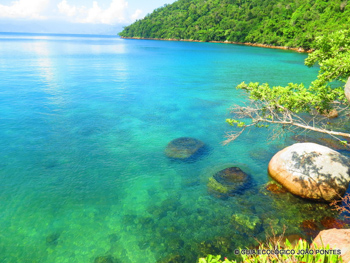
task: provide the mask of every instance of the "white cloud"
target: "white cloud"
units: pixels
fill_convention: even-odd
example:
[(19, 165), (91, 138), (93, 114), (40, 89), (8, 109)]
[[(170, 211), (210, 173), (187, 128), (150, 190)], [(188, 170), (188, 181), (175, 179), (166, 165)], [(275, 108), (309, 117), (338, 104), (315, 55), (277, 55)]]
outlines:
[(68, 16), (73, 18), (74, 22), (84, 23), (103, 24), (107, 24), (112, 25), (123, 22), (129, 22), (129, 19), (126, 14), (128, 6), (128, 2), (124, 0), (112, 0), (109, 7), (103, 10), (99, 5), (97, 1), (94, 1), (92, 7), (88, 8), (82, 6), (82, 7), (73, 6), (68, 4), (67, 0), (64, 0), (57, 5), (59, 12), (63, 15)]
[(114, 25), (130, 23), (142, 17), (143, 11), (139, 9), (130, 10), (127, 0), (103, 0), (107, 1), (107, 5), (100, 4), (104, 1), (100, 0), (83, 1), (85, 3), (90, 5), (88, 6), (83, 6), (83, 4), (74, 4), (75, 0), (15, 0), (8, 4), (1, 4), (2, 1), (0, 0), (0, 18), (19, 19), (49, 20), (56, 21), (63, 21), (84, 24)]
[(137, 9), (133, 15), (131, 16), (132, 20), (136, 20), (142, 17), (140, 15), (144, 12), (140, 9)]
[(71, 17), (75, 15), (76, 15), (77, 11), (77, 8), (74, 6), (72, 6), (68, 5), (67, 1), (65, 0), (64, 0), (57, 5), (58, 9), (58, 10), (60, 13), (65, 15)]
[(20, 18), (41, 19), (45, 19), (46, 17), (42, 14), (45, 10), (49, 2), (49, 0), (20, 0), (12, 2), (12, 5), (1, 5), (0, 3), (0, 17), (15, 18)]

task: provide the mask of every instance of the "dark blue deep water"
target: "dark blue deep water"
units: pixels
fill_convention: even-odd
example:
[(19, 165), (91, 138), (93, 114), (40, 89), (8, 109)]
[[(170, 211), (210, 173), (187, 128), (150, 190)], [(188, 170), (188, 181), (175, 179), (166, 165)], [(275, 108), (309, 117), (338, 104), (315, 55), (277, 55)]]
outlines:
[[(255, 237), (263, 241), (271, 226), (279, 233), (287, 226), (286, 234), (305, 234), (299, 226), (304, 220), (321, 217), (326, 207), (303, 201), (288, 194), (275, 196), (263, 188), (268, 181), (267, 168), (269, 159), (286, 144), (285, 138), (268, 144), (269, 136), (268, 129), (257, 129), (243, 135), (236, 141), (226, 146), (221, 144), (230, 128), (225, 122), (232, 104), (247, 102), (244, 92), (234, 89), (241, 81), (268, 82), (274, 85), (285, 85), (290, 82), (310, 83), (316, 76), (317, 69), (309, 69), (302, 64), (306, 55), (288, 51), (224, 44), (134, 40), (125, 40), (114, 37), (16, 34), (0, 34), (0, 262), (85, 263), (93, 262), (103, 255), (117, 262), (145, 263), (162, 262), (196, 262), (198, 257), (210, 253), (230, 256), (233, 248), (255, 245)], [(207, 188), (209, 178), (218, 171), (229, 166), (238, 166), (252, 177), (248, 189), (226, 199), (221, 199), (209, 194)], [(183, 136), (196, 138), (206, 143), (206, 152), (193, 162), (172, 161), (163, 153), (170, 140)]]

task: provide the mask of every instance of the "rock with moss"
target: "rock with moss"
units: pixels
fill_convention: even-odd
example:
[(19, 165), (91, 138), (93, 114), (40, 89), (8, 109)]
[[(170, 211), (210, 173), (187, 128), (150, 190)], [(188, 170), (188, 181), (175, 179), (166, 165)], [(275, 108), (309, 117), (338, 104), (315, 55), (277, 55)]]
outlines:
[(182, 137), (173, 140), (169, 142), (165, 150), (165, 153), (167, 157), (174, 159), (183, 160), (187, 160), (192, 159), (197, 157), (204, 151), (205, 145), (203, 142), (197, 139), (188, 137)]
[(213, 176), (209, 178), (209, 181), (207, 185), (209, 193), (215, 197), (222, 199), (226, 199), (230, 196), (240, 193), (247, 188), (250, 184), (250, 176), (237, 167), (230, 167), (225, 169), (221, 170), (213, 175)]

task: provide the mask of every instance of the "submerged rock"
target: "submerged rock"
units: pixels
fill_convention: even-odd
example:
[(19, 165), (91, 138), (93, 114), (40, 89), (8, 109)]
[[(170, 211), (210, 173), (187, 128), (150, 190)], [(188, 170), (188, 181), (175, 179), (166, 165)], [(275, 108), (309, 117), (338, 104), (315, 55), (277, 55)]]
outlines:
[(218, 198), (222, 199), (226, 199), (226, 198), (242, 191), (246, 189), (249, 184), (250, 180), (250, 176), (237, 167), (230, 167), (225, 169), (221, 170), (213, 175), (213, 176), (209, 178), (209, 181), (207, 185), (209, 193)]
[(350, 180), (350, 171), (349, 167), (350, 161), (347, 157), (327, 147), (313, 143), (297, 143), (278, 152), (271, 160), (268, 167), (268, 171), (271, 177), (292, 193), (301, 197), (321, 201), (330, 201), (341, 198), (347, 190)]
[(60, 233), (56, 233), (58, 232), (54, 233), (53, 233), (47, 236), (46, 239), (46, 244), (50, 246), (56, 246), (58, 244), (58, 240), (60, 236)]
[(186, 258), (182, 255), (176, 254), (173, 255), (172, 254), (168, 255), (168, 256), (157, 261), (157, 263), (182, 263), (186, 262)]
[(343, 220), (334, 218), (335, 217), (326, 216), (324, 217), (323, 217), (321, 221), (320, 221), (323, 227), (327, 228), (325, 229), (330, 229), (334, 228), (339, 229), (346, 228), (348, 227), (347, 223)]
[(201, 141), (194, 138), (186, 137), (182, 137), (173, 140), (168, 144), (165, 150), (165, 154), (170, 158), (184, 160), (192, 158), (200, 154), (204, 149), (205, 144)]
[(275, 183), (269, 182), (265, 187), (266, 190), (272, 193), (277, 194), (286, 193), (287, 191), (286, 189), (281, 186), (280, 186)]
[(219, 244), (213, 240), (205, 240), (207, 241), (203, 241), (198, 244), (198, 250), (201, 255), (207, 255), (211, 254), (212, 255), (216, 255), (221, 254), (221, 249), (223, 248), (222, 244)]
[(306, 235), (311, 237), (314, 238), (319, 233), (320, 229), (319, 225), (317, 224), (315, 219), (306, 219), (308, 220), (304, 220), (300, 225), (301, 228)]
[(116, 262), (113, 257), (109, 255), (110, 256), (100, 256), (96, 258), (95, 257), (94, 263), (116, 263)]
[(333, 119), (333, 118), (337, 118), (339, 115), (338, 111), (336, 109), (332, 109), (332, 110), (328, 112), (324, 112), (323, 115), (328, 118)]
[(120, 238), (121, 237), (116, 234), (111, 234), (108, 236), (109, 238), (110, 243), (117, 243), (115, 242), (119, 241)]

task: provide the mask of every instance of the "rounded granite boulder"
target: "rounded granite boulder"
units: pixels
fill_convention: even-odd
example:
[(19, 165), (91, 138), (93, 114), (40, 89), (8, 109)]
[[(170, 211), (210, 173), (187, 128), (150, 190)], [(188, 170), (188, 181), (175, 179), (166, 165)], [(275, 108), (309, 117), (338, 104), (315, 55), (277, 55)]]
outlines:
[(201, 141), (194, 138), (186, 137), (182, 137), (173, 140), (169, 142), (165, 150), (165, 154), (170, 158), (184, 160), (192, 158), (199, 154), (204, 148), (205, 144)]
[(210, 177), (207, 185), (209, 193), (214, 196), (220, 199), (225, 199), (237, 193), (239, 193), (246, 189), (250, 182), (250, 178), (248, 174), (247, 174), (238, 167), (229, 167), (215, 173), (212, 177)]
[(350, 179), (350, 159), (327, 147), (313, 143), (297, 143), (278, 152), (271, 160), (268, 167), (268, 172), (271, 177), (292, 193), (301, 197), (321, 201), (330, 201), (341, 198), (345, 193), (348, 187)]

